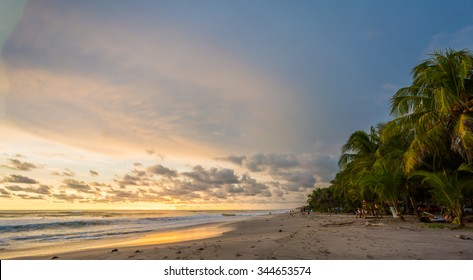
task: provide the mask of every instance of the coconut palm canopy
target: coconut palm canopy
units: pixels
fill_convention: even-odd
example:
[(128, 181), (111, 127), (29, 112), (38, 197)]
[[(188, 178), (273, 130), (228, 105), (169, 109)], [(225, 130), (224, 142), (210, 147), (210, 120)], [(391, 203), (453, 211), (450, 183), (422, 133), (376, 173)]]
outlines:
[[(354, 132), (343, 146), (339, 163), (341, 170), (333, 181), (329, 191), (324, 193), (324, 201), (331, 201), (326, 196), (332, 194), (333, 201), (343, 204), (347, 208), (352, 209), (363, 200), (379, 201), (388, 205), (398, 214), (400, 201), (410, 201), (414, 210), (417, 208), (415, 194), (427, 190), (431, 196), (431, 201), (439, 204), (455, 216), (454, 222), (463, 225), (463, 204), (473, 202), (472, 192), (473, 184), (472, 168), (473, 142), (473, 54), (468, 50), (448, 50), (433, 52), (430, 58), (415, 67), (412, 72), (412, 84), (397, 91), (391, 99), (391, 114), (394, 118), (385, 124), (379, 124), (376, 129), (372, 127), (370, 133), (359, 131)], [(309, 197), (309, 204), (317, 206), (319, 191), (314, 191)], [(408, 204), (404, 203), (404, 212)]]

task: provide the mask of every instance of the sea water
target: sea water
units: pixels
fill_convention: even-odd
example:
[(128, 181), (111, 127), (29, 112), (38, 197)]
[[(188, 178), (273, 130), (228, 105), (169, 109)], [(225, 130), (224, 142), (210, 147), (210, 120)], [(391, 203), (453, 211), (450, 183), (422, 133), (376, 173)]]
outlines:
[(209, 223), (235, 221), (255, 216), (268, 214), (269, 211), (154, 211), (141, 210), (137, 211), (129, 210), (125, 211), (102, 210), (98, 211), (0, 211), (0, 259), (9, 258), (16, 251), (26, 252), (32, 249), (38, 250), (53, 246), (65, 246), (72, 243), (79, 244), (83, 241), (129, 238), (137, 237), (148, 233), (175, 230), (181, 228)]

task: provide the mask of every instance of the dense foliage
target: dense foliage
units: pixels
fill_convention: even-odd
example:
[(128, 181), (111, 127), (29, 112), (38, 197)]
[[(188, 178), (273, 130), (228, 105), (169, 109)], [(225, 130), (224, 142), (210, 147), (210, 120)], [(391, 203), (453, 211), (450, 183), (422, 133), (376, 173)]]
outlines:
[(417, 211), (419, 201), (423, 204), (435, 204), (454, 217), (454, 222), (463, 225), (464, 205), (473, 203), (473, 54), (467, 50), (447, 50), (436, 52), (412, 70), (412, 85), (399, 89), (391, 98), (391, 114), (393, 119), (387, 123), (375, 125), (369, 132), (355, 131), (343, 146), (339, 164), (340, 169), (328, 189), (315, 189), (309, 196), (308, 204), (317, 211), (341, 211), (350, 212), (361, 206), (364, 200), (368, 211), (376, 204), (380, 204), (382, 209), (390, 209), (402, 219), (402, 213), (410, 209), (420, 216)]

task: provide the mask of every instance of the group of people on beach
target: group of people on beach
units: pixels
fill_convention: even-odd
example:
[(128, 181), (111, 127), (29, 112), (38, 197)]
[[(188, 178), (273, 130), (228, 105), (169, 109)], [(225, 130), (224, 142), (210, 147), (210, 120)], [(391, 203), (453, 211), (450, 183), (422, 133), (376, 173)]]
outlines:
[(372, 216), (377, 218), (380, 217), (382, 218), (382, 214), (380, 211), (378, 203), (376, 202), (375, 201), (373, 205), (370, 205), (373, 207), (367, 207), (368, 204), (367, 204), (366, 200), (363, 200), (361, 209), (358, 207), (355, 211), (356, 218), (366, 218), (368, 214), (372, 213)]
[(301, 211), (302, 215), (306, 215), (304, 214), (307, 213), (307, 215), (311, 215), (310, 214), (312, 211), (313, 210), (309, 207), (303, 206), (302, 208), (301, 206)]

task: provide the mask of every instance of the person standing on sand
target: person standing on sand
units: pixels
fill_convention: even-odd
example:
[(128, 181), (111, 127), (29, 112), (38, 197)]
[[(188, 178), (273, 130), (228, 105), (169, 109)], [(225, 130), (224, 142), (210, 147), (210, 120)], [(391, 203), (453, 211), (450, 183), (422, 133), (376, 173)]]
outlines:
[(356, 218), (361, 218), (362, 216), (362, 212), (360, 208), (358, 207), (355, 212), (356, 216)]
[(380, 217), (382, 218), (382, 214), (380, 213), (378, 204), (375, 202), (374, 207), (374, 214), (377, 218)]

